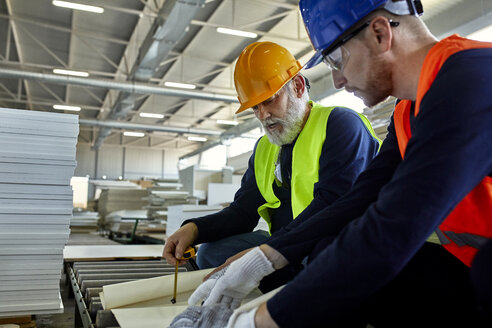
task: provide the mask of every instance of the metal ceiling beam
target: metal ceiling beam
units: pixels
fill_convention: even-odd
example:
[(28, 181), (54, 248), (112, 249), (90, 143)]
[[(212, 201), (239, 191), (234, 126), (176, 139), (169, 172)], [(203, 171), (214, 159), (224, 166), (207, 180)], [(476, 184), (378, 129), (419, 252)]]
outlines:
[[(24, 58), (22, 50), (20, 48), (19, 42), (19, 38), (17, 26), (18, 25), (13, 22), (11, 22), (12, 28), (12, 33), (14, 38), (14, 42), (19, 60), (21, 64), (24, 62)], [(28, 103), (28, 108), (32, 109), (31, 98), (31, 94), (27, 81), (24, 81), (24, 86)], [(12, 6), (10, 2), (10, 0), (6, 0), (7, 10), (9, 15), (11, 16), (12, 14)], [(20, 93), (20, 88), (19, 91)]]
[(298, 6), (294, 4), (290, 4), (277, 1), (269, 0), (253, 0), (256, 2), (261, 3), (272, 6), (284, 8), (292, 10), (297, 10), (298, 8)]
[(145, 83), (131, 82), (121, 82), (105, 79), (96, 79), (59, 75), (47, 73), (43, 73), (7, 68), (0, 68), (0, 77), (5, 78), (14, 78), (28, 80), (35, 80), (49, 83), (77, 85), (89, 87), (103, 88), (122, 91), (130, 93), (141, 94), (154, 94), (184, 98), (188, 98), (215, 101), (221, 101), (229, 103), (238, 103), (237, 97), (232, 95), (214, 93), (197, 90), (189, 90), (168, 88), (157, 85)]
[[(74, 37), (73, 33), (70, 33), (70, 37), (68, 47), (68, 65), (69, 67), (73, 67), (73, 59), (74, 49), (73, 51), (74, 45)], [(69, 104), (70, 92), (70, 85), (66, 85), (65, 90), (65, 96), (64, 98), (65, 104)], [(70, 22), (72, 32), (75, 24), (74, 20), (75, 20), (76, 11), (72, 11)]]
[(22, 30), (25, 35), (26, 35), (35, 43), (40, 47), (54, 59), (58, 62), (64, 67), (67, 67), (67, 63), (59, 57), (52, 51), (42, 42), (40, 41), (34, 36), (24, 27), (21, 26), (21, 25), (17, 25), (18, 29)]
[[(288, 36), (272, 33), (260, 31), (252, 29), (248, 29), (247, 32), (251, 32), (255, 33), (259, 36), (264, 37), (271, 37), (276, 39), (307, 44), (305, 43), (310, 41), (308, 37), (302, 38), (288, 37)], [(193, 25), (216, 28), (220, 27), (225, 28), (230, 28), (234, 29), (235, 27), (231, 26), (212, 23), (208, 22), (204, 22), (196, 20), (192, 20), (191, 23)]]
[(8, 24), (6, 41), (5, 52), (5, 57), (2, 59), (8, 60), (10, 57), (10, 50), (12, 29), (12, 25), (10, 21), (9, 20)]
[(138, 65), (135, 69), (135, 77), (139, 80), (148, 80), (153, 76), (155, 71), (159, 66), (160, 62), (168, 56), (175, 44), (181, 40), (190, 24), (193, 18), (201, 7), (205, 0), (196, 0), (183, 2), (177, 1), (171, 1), (167, 0), (164, 4), (158, 14), (151, 31), (142, 45), (142, 51), (139, 56)]
[[(52, 71), (54, 67), (51, 65), (24, 62), (22, 63), (14, 61), (6, 60), (1, 60), (0, 63), (2, 65), (25, 69), (29, 68), (30, 69), (45, 70)], [(116, 75), (116, 73), (112, 73), (92, 70), (87, 70), (88, 73), (92, 76), (97, 75), (95, 76), (114, 78)]]
[(20, 22), (37, 26), (45, 28), (73, 34), (79, 36), (77, 37), (82, 37), (91, 38), (99, 40), (122, 45), (126, 45), (129, 43), (128, 41), (112, 37), (101, 35), (100, 33), (96, 34), (92, 33), (75, 30), (62, 26), (50, 23), (42, 22), (35, 20), (31, 18), (24, 18), (19, 16), (0, 14), (0, 18), (8, 19), (12, 22)]
[[(60, 104), (53, 102), (50, 98), (49, 100), (37, 98), (32, 98), (29, 103), (33, 105), (46, 106), (51, 107), (56, 104)], [(15, 98), (15, 97), (11, 99), (2, 97), (4, 93), (0, 91), (0, 101), (7, 102), (24, 104), (28, 104), (27, 100)], [(73, 103), (69, 105), (78, 106), (84, 109), (82, 110), (91, 111), (98, 111), (101, 109), (98, 107), (94, 106), (90, 106)], [(3, 90), (4, 88), (3, 84), (0, 83), (0, 86)], [(8, 93), (9, 96), (12, 93)]]
[(148, 131), (152, 132), (154, 131), (161, 132), (180, 133), (200, 135), (214, 136), (218, 137), (222, 135), (221, 131), (215, 130), (210, 130), (191, 128), (186, 128), (169, 126), (159, 125), (152, 125), (136, 123), (129, 122), (123, 121), (103, 121), (87, 119), (79, 119), (79, 122), (81, 125), (98, 127), (103, 128), (110, 128), (131, 130), (142, 131)]

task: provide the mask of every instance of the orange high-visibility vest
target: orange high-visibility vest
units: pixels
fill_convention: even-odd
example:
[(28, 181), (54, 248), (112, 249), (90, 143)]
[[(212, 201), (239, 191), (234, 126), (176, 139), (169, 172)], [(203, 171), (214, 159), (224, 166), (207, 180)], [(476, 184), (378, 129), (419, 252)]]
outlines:
[[(481, 246), (492, 237), (492, 178), (487, 176), (461, 201), (439, 226), (437, 233), (444, 248), (468, 266), (471, 266), (472, 261)], [(416, 99), (414, 116), (418, 115), (421, 100), (429, 89), (442, 66), (451, 55), (464, 50), (483, 48), (492, 48), (492, 43), (479, 42), (452, 35), (436, 44), (427, 55), (421, 70)], [(394, 124), (401, 156), (404, 158), (406, 147), (411, 136), (410, 122), (411, 100), (402, 100), (396, 107), (394, 113)]]

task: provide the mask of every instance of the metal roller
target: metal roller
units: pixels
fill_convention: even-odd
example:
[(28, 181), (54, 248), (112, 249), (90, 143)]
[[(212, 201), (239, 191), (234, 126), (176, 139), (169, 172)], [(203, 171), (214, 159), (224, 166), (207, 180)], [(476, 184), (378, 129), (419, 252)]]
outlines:
[[(116, 261), (82, 262), (74, 262), (69, 270), (72, 276), (72, 288), (77, 291), (78, 307), (85, 328), (117, 328), (118, 324), (114, 316), (110, 310), (104, 310), (101, 301), (99, 294), (103, 291), (103, 286), (113, 284), (174, 274), (175, 267), (167, 264), (164, 260), (148, 260), (122, 261), (114, 260)], [(183, 272), (196, 269), (192, 264), (188, 264), (179, 268), (179, 272)]]

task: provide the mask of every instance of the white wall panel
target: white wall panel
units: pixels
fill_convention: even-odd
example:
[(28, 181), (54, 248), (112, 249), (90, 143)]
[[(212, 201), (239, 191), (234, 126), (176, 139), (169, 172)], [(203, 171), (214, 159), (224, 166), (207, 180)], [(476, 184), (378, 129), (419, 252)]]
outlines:
[(143, 177), (160, 178), (170, 178), (174, 179), (178, 178), (178, 163), (179, 157), (185, 154), (187, 150), (173, 149), (151, 149), (114, 146), (103, 146), (96, 152), (91, 149), (90, 145), (86, 144), (77, 144), (77, 165), (74, 176), (85, 176), (89, 175), (91, 179), (101, 179), (104, 175), (108, 179), (117, 179), (121, 176), (125, 179), (138, 179)]
[(95, 173), (95, 152), (90, 150), (90, 145), (86, 144), (78, 144), (76, 150), (76, 156), (77, 166), (75, 170), (74, 176), (85, 176), (89, 175), (90, 177), (94, 177)]
[(162, 176), (163, 151), (159, 150), (136, 148), (126, 148), (125, 156), (124, 179), (139, 179), (143, 177), (157, 178), (161, 178)]
[(98, 150), (97, 159), (97, 174), (98, 178), (105, 176), (108, 179), (117, 179), (121, 176), (123, 176), (123, 160), (124, 148), (107, 146), (103, 146)]
[(178, 178), (179, 174), (178, 173), (178, 165), (179, 157), (186, 153), (182, 151), (178, 150), (165, 150), (164, 153), (164, 163), (163, 170), (164, 172), (163, 177), (166, 178)]

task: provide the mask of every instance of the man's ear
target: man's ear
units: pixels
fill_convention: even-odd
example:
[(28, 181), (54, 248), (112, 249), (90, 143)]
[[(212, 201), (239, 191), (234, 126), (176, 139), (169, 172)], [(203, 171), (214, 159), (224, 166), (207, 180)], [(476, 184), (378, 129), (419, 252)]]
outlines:
[(293, 79), (293, 85), (294, 91), (297, 97), (300, 98), (301, 98), (303, 94), (306, 87), (306, 83), (304, 78), (302, 75), (298, 74)]
[(370, 24), (368, 27), (368, 37), (370, 37), (369, 47), (374, 51), (378, 53), (386, 52), (390, 50), (393, 39), (392, 29), (389, 21), (387, 17), (381, 16), (377, 16), (371, 20)]

